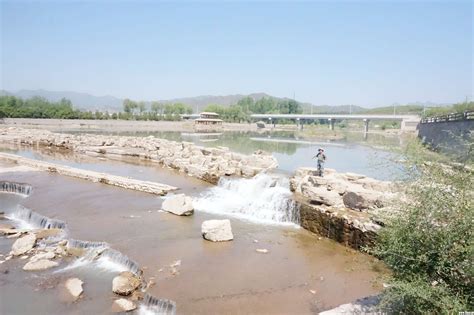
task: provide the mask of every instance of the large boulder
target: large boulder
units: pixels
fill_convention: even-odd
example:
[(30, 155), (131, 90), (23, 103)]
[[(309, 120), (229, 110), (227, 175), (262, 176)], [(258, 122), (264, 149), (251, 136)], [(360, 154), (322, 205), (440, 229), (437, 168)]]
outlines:
[(141, 279), (131, 272), (127, 271), (121, 273), (113, 279), (112, 288), (113, 292), (117, 294), (125, 296), (129, 295), (139, 287), (141, 283)]
[(340, 206), (343, 204), (341, 196), (336, 191), (332, 190), (328, 190), (327, 187), (321, 186), (311, 186), (304, 183), (301, 187), (302, 194), (306, 197), (310, 199), (311, 203), (320, 205), (335, 206)]
[(348, 208), (358, 210), (367, 209), (369, 206), (367, 200), (360, 194), (358, 194), (354, 192), (348, 192), (344, 194), (343, 199), (344, 205)]
[(176, 215), (185, 216), (189, 216), (193, 214), (194, 210), (192, 202), (192, 198), (188, 197), (183, 194), (178, 194), (176, 195), (170, 196), (163, 202), (162, 207), (163, 210), (172, 213)]
[(26, 234), (26, 235), (16, 240), (12, 246), (12, 251), (14, 256), (17, 256), (22, 255), (34, 247), (36, 240), (36, 236), (33, 234)]
[(28, 271), (37, 271), (49, 269), (57, 266), (60, 264), (57, 262), (46, 259), (42, 259), (35, 261), (31, 261), (24, 265), (23, 270)]
[(82, 288), (83, 281), (77, 278), (71, 278), (66, 281), (65, 286), (67, 290), (72, 297), (76, 299), (81, 295), (83, 291), (83, 286)]
[(203, 238), (210, 241), (216, 242), (233, 240), (233, 236), (230, 221), (227, 219), (223, 220), (208, 220), (203, 222), (201, 227), (202, 233)]
[(383, 193), (378, 192), (371, 190), (361, 189), (352, 191), (348, 191), (344, 194), (343, 199), (344, 205), (348, 208), (356, 210), (363, 210), (371, 208), (378, 208), (383, 207)]

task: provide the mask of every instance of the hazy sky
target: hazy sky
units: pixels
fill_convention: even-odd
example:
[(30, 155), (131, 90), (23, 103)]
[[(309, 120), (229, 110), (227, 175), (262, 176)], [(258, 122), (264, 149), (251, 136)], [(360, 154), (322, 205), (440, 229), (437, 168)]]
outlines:
[(63, 2), (3, 2), (1, 6), (1, 88), (6, 90), (37, 89), (78, 91), (98, 95), (111, 95), (141, 100), (165, 99), (188, 96), (264, 92), (277, 96), (286, 96), (318, 104), (354, 104), (370, 106), (419, 101), (458, 102), (473, 93), (473, 5), (471, 1), (427, 1), (265, 2), (115, 2), (111, 1)]

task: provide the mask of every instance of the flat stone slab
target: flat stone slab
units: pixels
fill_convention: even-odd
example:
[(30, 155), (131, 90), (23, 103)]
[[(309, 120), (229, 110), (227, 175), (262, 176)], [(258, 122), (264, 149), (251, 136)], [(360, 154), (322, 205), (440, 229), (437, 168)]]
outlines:
[(46, 259), (40, 259), (42, 260), (28, 262), (23, 268), (23, 270), (28, 271), (39, 271), (49, 269), (57, 266), (60, 264), (57, 262)]
[(73, 177), (95, 182), (121, 187), (127, 189), (135, 190), (154, 194), (163, 195), (170, 191), (177, 190), (178, 188), (169, 185), (153, 182), (127, 178), (125, 177), (76, 168), (27, 158), (12, 154), (4, 153), (0, 153), (0, 159), (31, 167), (39, 170), (57, 173), (61, 175)]
[(12, 251), (14, 256), (17, 256), (22, 255), (27, 252), (34, 247), (34, 246), (36, 242), (36, 236), (33, 234), (28, 234), (24, 236), (15, 241), (13, 245), (12, 246)]

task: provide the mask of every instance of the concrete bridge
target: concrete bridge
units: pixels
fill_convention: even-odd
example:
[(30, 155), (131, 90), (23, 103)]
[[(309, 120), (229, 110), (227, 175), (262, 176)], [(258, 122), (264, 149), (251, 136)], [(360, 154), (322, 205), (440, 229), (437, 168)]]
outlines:
[[(302, 127), (305, 122), (317, 120), (327, 120), (329, 123), (329, 128), (333, 131), (336, 120), (360, 120), (364, 121), (364, 132), (368, 133), (370, 121), (382, 121), (386, 120), (391, 121), (401, 121), (401, 130), (408, 131), (416, 131), (417, 127), (421, 119), (418, 115), (380, 115), (358, 114), (252, 114), (250, 117), (254, 120), (264, 120), (268, 122), (276, 122), (279, 120), (293, 120), (298, 126)], [(199, 118), (198, 114), (182, 115), (183, 119), (192, 119)]]

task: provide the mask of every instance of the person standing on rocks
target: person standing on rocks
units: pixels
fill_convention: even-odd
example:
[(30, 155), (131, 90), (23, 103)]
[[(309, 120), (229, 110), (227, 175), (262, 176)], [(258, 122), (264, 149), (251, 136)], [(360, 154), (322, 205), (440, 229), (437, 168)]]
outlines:
[(318, 176), (323, 177), (324, 169), (324, 164), (326, 160), (326, 156), (324, 153), (324, 149), (320, 148), (319, 147), (318, 152), (313, 158), (313, 159), (316, 158), (317, 160), (317, 164)]

